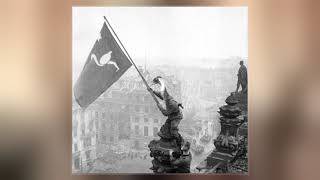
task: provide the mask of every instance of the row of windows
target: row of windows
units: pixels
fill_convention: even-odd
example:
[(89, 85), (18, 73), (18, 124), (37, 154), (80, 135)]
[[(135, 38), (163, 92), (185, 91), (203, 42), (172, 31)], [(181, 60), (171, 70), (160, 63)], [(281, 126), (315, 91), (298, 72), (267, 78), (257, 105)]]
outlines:
[[(83, 121), (84, 121), (86, 115), (87, 119), (89, 119), (91, 114), (91, 118), (94, 118), (98, 119), (100, 114), (101, 117), (105, 119), (107, 118), (112, 120), (114, 117), (113, 113), (108, 114), (107, 112), (102, 112), (100, 113), (97, 111), (91, 111), (86, 113), (80, 112), (80, 120)], [(154, 111), (154, 109), (149, 106), (146, 106), (136, 105), (132, 108), (134, 108), (134, 111), (139, 112), (149, 113)], [(125, 105), (124, 105), (120, 107), (124, 110), (129, 111), (129, 106)], [(114, 108), (116, 107), (114, 106), (109, 106)]]
[[(102, 135), (101, 138), (102, 143), (103, 142), (107, 142), (107, 136), (106, 135)], [(114, 137), (112, 136), (110, 136), (109, 139), (110, 142), (114, 142)]]
[[(144, 135), (145, 136), (149, 136), (149, 127), (148, 126), (144, 126), (143, 136)], [(153, 127), (153, 136), (156, 137), (158, 132), (159, 131), (157, 127)], [(139, 127), (137, 124), (135, 127), (135, 135), (140, 135), (139, 131)]]
[(73, 118), (76, 118), (79, 113), (80, 115), (80, 120), (82, 120), (82, 122), (85, 118), (85, 115), (87, 119), (91, 117), (92, 118), (98, 118), (99, 116), (99, 112), (97, 111), (88, 111), (84, 112), (78, 111), (79, 112), (75, 112), (73, 115)]
[[(152, 120), (152, 119), (147, 118), (143, 118), (143, 122), (146, 123), (151, 122)], [(135, 123), (139, 123), (140, 122), (140, 118), (139, 117), (135, 117), (134, 120)], [(153, 124), (154, 123), (159, 123), (159, 121), (156, 117), (155, 119), (153, 119)]]
[(138, 95), (126, 94), (118, 92), (113, 92), (111, 93), (106, 97), (110, 98), (114, 98), (127, 99), (138, 102), (147, 102), (151, 100), (151, 98), (148, 94), (147, 96), (143, 95)]
[[(94, 122), (95, 121), (91, 120), (88, 125), (88, 127), (85, 126), (85, 123), (81, 123), (81, 135), (85, 135), (86, 133), (86, 131), (91, 132), (93, 131), (94, 123)], [(102, 121), (101, 124), (102, 129), (107, 129), (107, 128), (111, 131), (115, 130), (114, 129), (114, 125), (112, 123), (110, 124), (104, 121)], [(152, 122), (152, 119), (150, 118), (143, 118), (143, 122), (146, 123)], [(139, 117), (135, 117), (134, 121), (135, 123), (139, 123), (140, 122), (140, 118)], [(77, 135), (77, 131), (75, 128), (73, 131), (73, 136), (76, 137)], [(159, 123), (159, 119), (155, 119), (157, 118), (153, 119), (153, 123)], [(96, 125), (98, 128), (98, 123), (96, 120)]]
[[(88, 132), (92, 132), (93, 130), (94, 125), (96, 125), (96, 129), (98, 129), (98, 125), (100, 124), (101, 125), (103, 129), (108, 129), (111, 131), (115, 130), (114, 129), (114, 124), (106, 125), (110, 123), (108, 123), (104, 121), (101, 122), (101, 124), (96, 120), (90, 120), (88, 123), (87, 127), (86, 124), (85, 122), (80, 123), (80, 135), (85, 135), (87, 131)], [(148, 118), (143, 118), (143, 119), (138, 117), (134, 117), (133, 121), (136, 123), (138, 123), (142, 122), (147, 123), (152, 122), (157, 124), (161, 121), (159, 119), (155, 118), (156, 119)], [(73, 131), (73, 136), (76, 137), (78, 133), (77, 130), (77, 128), (74, 128)], [(104, 116), (107, 114), (104, 112), (101, 114)], [(98, 113), (99, 112), (95, 111), (95, 115), (98, 115)], [(111, 113), (110, 117), (113, 117)]]
[(144, 106), (135, 105), (134, 109), (135, 109), (136, 112), (142, 112), (149, 113), (150, 112), (150, 108), (151, 107), (147, 106), (142, 107)]

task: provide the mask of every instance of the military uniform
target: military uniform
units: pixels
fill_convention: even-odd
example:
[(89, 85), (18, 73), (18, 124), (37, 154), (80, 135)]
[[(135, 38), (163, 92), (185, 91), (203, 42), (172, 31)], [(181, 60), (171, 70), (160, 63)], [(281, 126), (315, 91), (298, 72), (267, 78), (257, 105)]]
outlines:
[(166, 89), (165, 88), (163, 95), (165, 97), (162, 97), (161, 93), (154, 91), (152, 92), (156, 95), (161, 99), (164, 99), (165, 103), (165, 108), (160, 104), (158, 104), (158, 106), (163, 115), (168, 117), (164, 125), (161, 127), (160, 132), (158, 135), (163, 138), (168, 139), (175, 138), (178, 146), (182, 147), (181, 146), (183, 140), (181, 135), (178, 132), (178, 126), (183, 118), (183, 115), (178, 102), (174, 100), (172, 96), (169, 95)]
[(245, 92), (247, 91), (247, 68), (243, 65), (242, 64), (238, 71), (238, 88), (240, 84), (241, 85), (242, 91)]
[(178, 159), (172, 161), (171, 164), (175, 166), (176, 172), (177, 173), (190, 173), (190, 168), (192, 157), (191, 153), (189, 151), (189, 153), (185, 155), (186, 154), (182, 154)]

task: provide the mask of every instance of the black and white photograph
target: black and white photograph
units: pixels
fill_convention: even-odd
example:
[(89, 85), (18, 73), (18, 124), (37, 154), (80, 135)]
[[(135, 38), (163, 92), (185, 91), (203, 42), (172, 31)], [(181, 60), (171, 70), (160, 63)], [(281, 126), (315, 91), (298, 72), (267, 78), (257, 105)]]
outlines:
[(72, 174), (181, 174), (249, 174), (248, 145), (248, 7), (72, 7)]

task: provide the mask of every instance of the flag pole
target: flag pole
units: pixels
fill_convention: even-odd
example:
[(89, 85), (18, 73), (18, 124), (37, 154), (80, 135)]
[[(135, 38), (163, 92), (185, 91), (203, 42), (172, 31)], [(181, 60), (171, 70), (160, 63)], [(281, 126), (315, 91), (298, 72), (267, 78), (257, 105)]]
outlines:
[[(127, 51), (119, 38), (113, 29), (109, 22), (105, 16), (103, 16), (108, 25), (115, 36), (118, 40), (120, 44), (124, 50), (129, 59), (134, 66), (135, 68), (138, 72), (138, 73), (142, 79), (144, 83), (148, 90), (150, 87), (147, 82), (146, 80), (141, 73), (132, 59)], [(155, 95), (154, 94), (154, 93), (149, 91), (154, 100), (158, 105), (159, 103), (159, 102)]]

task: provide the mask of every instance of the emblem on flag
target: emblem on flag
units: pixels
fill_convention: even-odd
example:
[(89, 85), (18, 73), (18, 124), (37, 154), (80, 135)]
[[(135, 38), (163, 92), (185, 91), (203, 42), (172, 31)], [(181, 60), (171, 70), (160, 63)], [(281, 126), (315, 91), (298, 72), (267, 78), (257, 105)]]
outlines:
[(92, 59), (96, 62), (97, 65), (102, 67), (103, 66), (107, 64), (111, 64), (111, 65), (115, 66), (117, 72), (119, 69), (119, 68), (116, 62), (116, 61), (111, 60), (111, 57), (112, 51), (108, 52), (108, 53), (103, 55), (99, 61), (94, 53), (93, 55), (92, 53), (91, 58)]
[(82, 108), (86, 108), (88, 106), (94, 101), (103, 93), (115, 82), (130, 68), (132, 64), (128, 58), (122, 50), (112, 34), (109, 29), (106, 23), (104, 23), (100, 32), (100, 38), (96, 40), (96, 41), (89, 55), (81, 73), (76, 83), (75, 82), (74, 93), (75, 99)]

